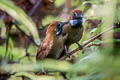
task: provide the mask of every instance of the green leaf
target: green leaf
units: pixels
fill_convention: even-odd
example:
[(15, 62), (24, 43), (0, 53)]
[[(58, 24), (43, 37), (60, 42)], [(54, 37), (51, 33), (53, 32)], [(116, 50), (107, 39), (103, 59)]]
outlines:
[(114, 31), (116, 32), (120, 32), (120, 28), (115, 28)]
[(38, 33), (35, 25), (33, 21), (25, 14), (23, 10), (16, 6), (9, 0), (0, 0), (0, 9), (1, 9), (6, 12), (16, 20), (22, 25), (25, 27), (18, 26), (21, 28), (21, 29), (25, 31), (26, 30), (30, 31), (29, 32), (30, 35), (31, 33), (34, 39), (35, 40), (39, 40), (40, 41)]

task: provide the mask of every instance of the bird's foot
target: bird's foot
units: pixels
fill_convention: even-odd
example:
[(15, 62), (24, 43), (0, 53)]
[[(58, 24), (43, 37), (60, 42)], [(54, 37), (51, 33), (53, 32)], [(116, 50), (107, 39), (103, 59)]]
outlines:
[(43, 71), (36, 73), (36, 75), (47, 75), (49, 73), (47, 71), (41, 72)]
[(84, 48), (78, 43), (76, 43), (81, 50)]
[(65, 45), (65, 52), (67, 57), (70, 58), (70, 53), (68, 51), (67, 47)]
[(41, 74), (43, 75), (47, 75), (49, 73), (43, 69), (42, 68)]
[(42, 69), (41, 72), (38, 72), (37, 75), (47, 75), (49, 73), (44, 69)]
[(70, 57), (70, 53), (68, 52), (66, 52), (66, 55), (69, 59)]

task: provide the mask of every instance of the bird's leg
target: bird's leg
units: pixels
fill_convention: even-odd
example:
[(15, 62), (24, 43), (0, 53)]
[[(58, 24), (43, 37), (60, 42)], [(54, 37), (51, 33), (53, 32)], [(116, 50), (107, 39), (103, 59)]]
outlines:
[(69, 54), (68, 49), (66, 45), (65, 46), (65, 50), (66, 56), (70, 58), (70, 52)]
[(76, 43), (81, 50), (84, 48), (77, 42), (78, 43)]
[(44, 68), (42, 64), (41, 66), (41, 72), (39, 73), (44, 74), (46, 73)]
[(46, 75), (47, 73), (47, 72), (43, 67), (40, 73), (41, 74)]
[(44, 69), (43, 65), (41, 65), (41, 71), (36, 73), (36, 75), (44, 75), (48, 74), (48, 71)]

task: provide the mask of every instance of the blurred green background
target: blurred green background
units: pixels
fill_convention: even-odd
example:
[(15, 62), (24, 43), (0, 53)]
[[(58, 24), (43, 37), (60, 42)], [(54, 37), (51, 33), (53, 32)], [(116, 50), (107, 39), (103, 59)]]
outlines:
[[(30, 15), (29, 14), (36, 3), (33, 2), (38, 0), (21, 0), (23, 1), (15, 0), (0, 0), (0, 80), (35, 80), (65, 80), (64, 78), (61, 74), (61, 71), (62, 72), (66, 73), (64, 74), (67, 78), (66, 80), (120, 80), (120, 45), (120, 0), (50, 0), (54, 2), (52, 9), (46, 8), (47, 6), (52, 7), (46, 4), (45, 5), (43, 4), (45, 0), (40, 0), (43, 1), (37, 9)], [(105, 31), (105, 33), (101, 36), (84, 47), (83, 50), (78, 51), (73, 55), (74, 57), (73, 62), (70, 62), (70, 59), (68, 58), (65, 60), (57, 60), (47, 59), (39, 61), (36, 64), (36, 60), (35, 58), (37, 51), (38, 47), (45, 36), (45, 32), (47, 28), (48, 24), (49, 24), (53, 21), (66, 21), (69, 16), (70, 16), (73, 9), (79, 9), (83, 11), (84, 19), (85, 20), (84, 25), (84, 33), (82, 39), (78, 43), (83, 44), (96, 35), (101, 33), (101, 32)], [(48, 71), (48, 75), (37, 75), (34, 73), (42, 71), (44, 69)], [(70, 51), (75, 50), (78, 46), (74, 44), (70, 46)], [(113, 29), (107, 30), (112, 27), (114, 27)], [(68, 14), (65, 17), (64, 14)]]

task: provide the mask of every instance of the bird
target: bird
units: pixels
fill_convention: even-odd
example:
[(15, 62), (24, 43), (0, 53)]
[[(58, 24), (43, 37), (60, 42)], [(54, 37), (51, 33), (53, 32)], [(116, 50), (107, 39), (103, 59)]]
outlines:
[(76, 43), (79, 47), (80, 48), (82, 49), (82, 46), (78, 43), (81, 38), (82, 38), (83, 32), (83, 15), (82, 11), (78, 9), (74, 9), (73, 11), (72, 9), (72, 14), (69, 18), (65, 25), (62, 27), (62, 35), (65, 37), (63, 38), (65, 41), (65, 47), (64, 45), (65, 49), (64, 47), (65, 51), (62, 52), (65, 52), (68, 57), (70, 57), (70, 53), (68, 51), (69, 48), (71, 44), (72, 44)]
[(36, 56), (36, 60), (40, 60), (46, 58), (58, 59), (59, 58), (61, 54), (64, 49), (64, 47), (65, 39), (63, 39), (64, 37), (62, 34), (62, 26), (66, 23), (58, 21), (55, 21), (50, 24), (49, 25), (46, 32), (46, 37), (45, 38), (41, 43), (39, 48), (38, 49)]

